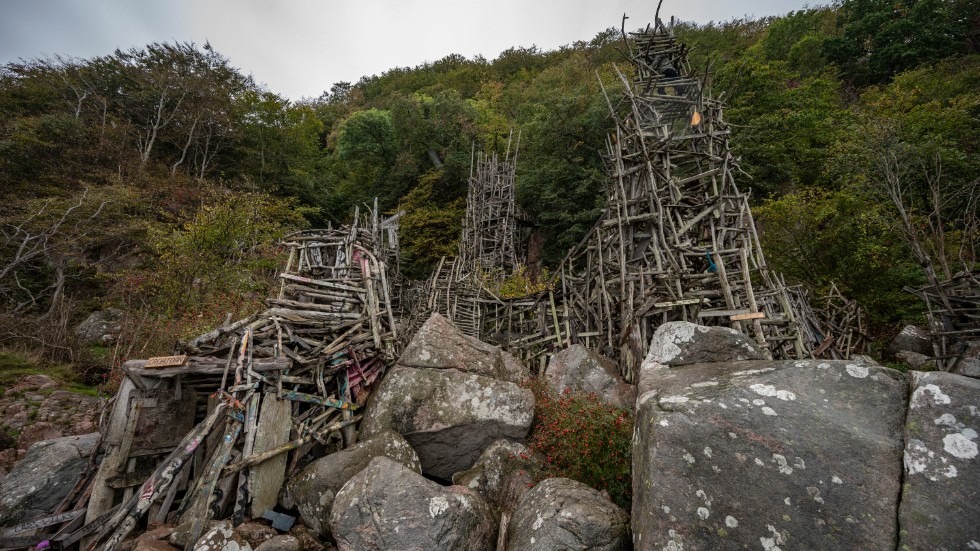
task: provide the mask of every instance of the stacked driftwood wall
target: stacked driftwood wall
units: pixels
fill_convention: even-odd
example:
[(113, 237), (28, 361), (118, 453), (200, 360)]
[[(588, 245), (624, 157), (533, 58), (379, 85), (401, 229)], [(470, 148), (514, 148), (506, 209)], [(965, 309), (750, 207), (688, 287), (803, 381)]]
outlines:
[(84, 528), (67, 534), (55, 545), (65, 547), (82, 538), (84, 547), (113, 551), (140, 520), (194, 522), (189, 542), (196, 542), (208, 518), (276, 517), (274, 509), (284, 479), (313, 446), (338, 448), (355, 442), (357, 414), (388, 365), (396, 358), (401, 346), (391, 298), (388, 263), (397, 260), (397, 217), (381, 219), (371, 210), (367, 217), (356, 216), (354, 224), (334, 229), (297, 232), (284, 240), (290, 252), (277, 295), (268, 299), (268, 310), (221, 327), (181, 345), (184, 355), (126, 362), (125, 376), (103, 431), (103, 460), (78, 493), (75, 510), (85, 507)]

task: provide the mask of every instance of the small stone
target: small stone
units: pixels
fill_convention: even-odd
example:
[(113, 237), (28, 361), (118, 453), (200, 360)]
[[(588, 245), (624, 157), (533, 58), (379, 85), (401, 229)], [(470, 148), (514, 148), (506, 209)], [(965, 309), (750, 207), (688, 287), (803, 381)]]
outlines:
[(288, 535), (278, 535), (266, 541), (254, 549), (256, 551), (300, 551), (300, 542), (296, 537)]

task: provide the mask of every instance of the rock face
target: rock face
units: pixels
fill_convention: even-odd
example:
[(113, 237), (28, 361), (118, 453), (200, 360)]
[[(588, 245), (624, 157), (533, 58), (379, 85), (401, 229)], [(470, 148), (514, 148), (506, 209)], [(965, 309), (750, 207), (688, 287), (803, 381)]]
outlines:
[(321, 458), (310, 464), (287, 482), (283, 491), (282, 502), (286, 507), (297, 508), (304, 523), (324, 537), (328, 535), (330, 514), (336, 493), (355, 475), (365, 468), (374, 457), (387, 457), (417, 473), (421, 473), (421, 466), (417, 455), (405, 439), (393, 431), (385, 431), (370, 439), (362, 441), (348, 448)]
[(561, 478), (543, 480), (524, 495), (514, 512), (508, 528), (507, 549), (516, 550), (620, 551), (630, 549), (629, 516), (624, 511), (604, 497), (597, 491), (579, 482)]
[(949, 373), (915, 373), (906, 426), (905, 473), (899, 519), (901, 530), (899, 549), (932, 549), (937, 550), (980, 549), (980, 527), (977, 522), (980, 517), (980, 458), (978, 452), (980, 425), (980, 381)]
[(545, 377), (551, 387), (560, 393), (567, 389), (594, 393), (604, 401), (617, 407), (632, 409), (635, 402), (635, 388), (623, 380), (614, 361), (590, 350), (579, 344), (575, 344), (552, 356), (545, 372)]
[(24, 456), (29, 448), (36, 442), (68, 436), (88, 434), (98, 430), (97, 422), (104, 400), (100, 398), (62, 390), (62, 385), (46, 375), (35, 374), (22, 377), (0, 397), (0, 431), (15, 431), (19, 433), (12, 449), (0, 444), (0, 469), (11, 469), (16, 461)]
[(650, 348), (650, 353), (646, 360), (669, 366), (679, 366), (709, 362), (755, 360), (767, 359), (768, 355), (767, 351), (761, 349), (745, 335), (731, 328), (719, 327), (706, 327), (687, 322), (679, 321), (662, 324), (654, 334)]
[(980, 340), (968, 341), (964, 343), (965, 349), (953, 371), (954, 373), (975, 378), (980, 378)]
[(903, 328), (901, 332), (893, 338), (888, 348), (893, 352), (906, 351), (918, 353), (931, 358), (935, 354), (934, 352), (931, 337), (927, 331), (915, 326), (910, 325)]
[(895, 359), (906, 364), (914, 370), (935, 370), (937, 367), (935, 360), (925, 355), (914, 352), (902, 350), (895, 353)]
[(454, 485), (464, 486), (476, 491), (482, 496), (497, 510), (511, 510), (533, 481), (526, 469), (534, 461), (528, 448), (522, 444), (506, 440), (498, 440), (489, 446), (478, 459), (471, 469), (453, 474), (452, 481)]
[(508, 381), (508, 374), (499, 348), (463, 334), (445, 318), (438, 314), (433, 314), (423, 325), (405, 349), (397, 363), (407, 367), (442, 369), (453, 369)]
[(51, 513), (67, 495), (81, 477), (89, 458), (94, 451), (99, 437), (98, 433), (79, 436), (73, 436), (38, 442), (29, 449), (26, 456), (18, 463), (6, 478), (0, 490), (0, 526), (7, 526)]
[(470, 468), (486, 447), (498, 439), (522, 440), (527, 435), (533, 416), (534, 399), (532, 392), (515, 384), (452, 369), (419, 369), (396, 366), (387, 375), (370, 400), (361, 427), (361, 435), (367, 439), (386, 430), (393, 430), (404, 436), (420, 456), (423, 473), (447, 480), (456, 472)]
[(754, 361), (692, 365), (676, 369), (642, 369), (640, 375), (647, 390), (638, 400), (633, 453), (633, 538), (637, 549), (759, 549), (831, 549), (894, 550), (898, 535), (896, 520), (901, 476), (901, 455), (908, 383), (899, 371), (843, 361)]
[(451, 551), (462, 550), (481, 551), (494, 549), (496, 528), (490, 508), (479, 495), (469, 489), (458, 486), (444, 487), (385, 457), (379, 457), (372, 460), (368, 467), (353, 477), (337, 494), (331, 517), (331, 527), (340, 551), (397, 551)]
[(105, 345), (114, 343), (119, 337), (126, 314), (121, 310), (114, 308), (109, 309), (94, 312), (84, 321), (75, 328), (75, 335), (83, 345)]
[(220, 521), (207, 530), (195, 544), (192, 549), (194, 551), (251, 551), (252, 547), (239, 535), (233, 529), (230, 521)]

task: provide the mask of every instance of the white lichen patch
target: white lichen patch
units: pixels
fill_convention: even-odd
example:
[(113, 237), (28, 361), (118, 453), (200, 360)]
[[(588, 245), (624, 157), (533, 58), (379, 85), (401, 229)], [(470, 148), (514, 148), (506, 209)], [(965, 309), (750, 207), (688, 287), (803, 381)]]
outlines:
[(781, 548), (777, 546), (780, 545), (785, 544), (785, 538), (773, 525), (767, 525), (771, 537), (760, 537), (760, 541), (764, 550), (767, 551), (781, 551)]
[(789, 466), (785, 456), (778, 454), (773, 454), (772, 459), (777, 463), (778, 469), (780, 473), (788, 475), (793, 473), (793, 468)]
[(538, 514), (536, 518), (536, 519), (532, 525), (532, 530), (536, 530), (540, 529), (543, 524), (544, 520), (540, 514)]
[(766, 368), (762, 369), (756, 369), (733, 372), (730, 376), (743, 376), (752, 375), (769, 372), (771, 371), (775, 371), (775, 368)]
[(705, 447), (703, 451), (703, 453), (706, 457), (711, 458), (712, 456), (712, 449), (709, 447)]
[(760, 395), (770, 397), (775, 397), (784, 401), (791, 401), (796, 399), (795, 393), (787, 390), (777, 390), (773, 385), (757, 384), (750, 385), (749, 389)]
[(668, 427), (669, 425), (668, 421), (665, 419), (661, 419), (658, 424), (663, 427)]
[(664, 513), (669, 515), (671, 510), (669, 506), (665, 505), (663, 505), (662, 508), (662, 510)]
[(689, 402), (689, 398), (687, 396), (677, 395), (672, 396), (668, 396), (660, 399), (660, 404), (674, 404), (685, 403)]
[(975, 430), (968, 428), (964, 428), (961, 432), (947, 435), (943, 438), (944, 450), (949, 454), (959, 459), (972, 459), (978, 456), (978, 445), (974, 441), (979, 437)]
[(760, 459), (758, 458), (754, 458), (754, 461), (758, 466), (765, 467), (765, 463)]
[(698, 388), (718, 386), (720, 382), (712, 380), (701, 382), (691, 384), (690, 387), (694, 388)]
[(695, 459), (693, 455), (686, 451), (682, 457), (682, 458), (690, 464), (694, 464), (695, 463)]
[(833, 483), (838, 484), (842, 484), (843, 482), (841, 478), (836, 475), (834, 475), (831, 480)]
[(937, 406), (950, 404), (951, 400), (936, 384), (926, 384), (915, 389), (910, 400), (910, 408), (915, 409), (927, 405)]
[(938, 418), (934, 420), (934, 423), (939, 426), (954, 427), (961, 426), (953, 415), (949, 413), (944, 413)]
[(777, 414), (773, 408), (767, 406), (762, 408), (762, 411), (765, 415), (770, 416), (777, 416)]
[(852, 377), (861, 379), (867, 377), (869, 373), (869, 369), (867, 366), (855, 364), (847, 364), (845, 367), (846, 372)]
[(756, 399), (752, 401), (753, 405), (758, 406), (765, 406), (766, 404), (766, 402), (764, 400), (760, 399)]
[(697, 515), (701, 520), (705, 520), (709, 517), (710, 513), (709, 509), (708, 509), (704, 507), (699, 507), (697, 510)]
[(729, 528), (735, 528), (738, 526), (738, 522), (736, 518), (730, 515), (728, 515), (725, 519), (725, 525)]
[(430, 499), (428, 508), (431, 517), (436, 518), (442, 515), (448, 510), (449, 506), (448, 500), (443, 496), (436, 496)]

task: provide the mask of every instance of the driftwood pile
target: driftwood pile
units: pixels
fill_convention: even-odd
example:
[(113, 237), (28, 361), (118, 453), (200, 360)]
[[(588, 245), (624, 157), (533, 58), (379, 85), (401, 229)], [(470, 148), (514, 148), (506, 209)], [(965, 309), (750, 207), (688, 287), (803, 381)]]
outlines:
[(268, 518), (283, 521), (274, 510), (282, 483), (314, 446), (322, 446), (321, 452), (348, 446), (356, 440), (357, 410), (364, 405), (375, 383), (398, 354), (400, 345), (390, 298), (387, 264), (398, 250), (388, 234), (398, 218), (379, 221), (373, 212), (367, 221), (342, 228), (300, 232), (285, 238), (290, 257), (280, 277), (280, 289), (266, 311), (221, 327), (181, 345), (183, 355), (128, 361), (123, 367), (125, 375), (102, 430), (101, 463), (89, 471), (54, 519), (41, 519), (49, 526), (64, 524), (57, 533), (33, 538), (55, 548), (67, 548), (80, 541), (82, 548), (114, 551), (139, 522), (193, 523), (187, 546), (194, 545), (210, 518)]

